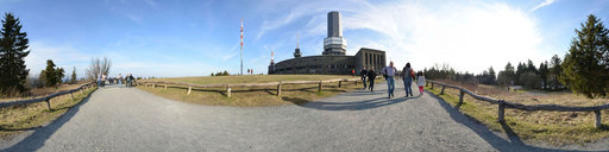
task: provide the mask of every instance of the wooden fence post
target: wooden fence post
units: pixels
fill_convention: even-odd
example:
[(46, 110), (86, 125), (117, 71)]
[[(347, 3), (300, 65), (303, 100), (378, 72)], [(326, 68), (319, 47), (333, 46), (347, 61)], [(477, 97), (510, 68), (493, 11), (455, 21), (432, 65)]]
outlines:
[(505, 104), (503, 100), (499, 100), (498, 113), (498, 122), (504, 123), (505, 122), (504, 118), (504, 114)]
[(342, 80), (338, 82), (338, 88), (341, 88), (342, 82)]
[(156, 84), (154, 82), (152, 85), (152, 88), (156, 88)]
[[(322, 90), (322, 82), (324, 81), (320, 80), (318, 86), (318, 92), (321, 92)], [(357, 81), (356, 80), (356, 82), (357, 82)]]
[(44, 101), (47, 103), (47, 106), (50, 112), (52, 110), (51, 107), (50, 100), (52, 99), (48, 98)]
[(231, 95), (231, 88), (227, 88), (226, 91), (227, 98), (228, 96), (230, 99)]
[(426, 81), (426, 85), (424, 86), (429, 87), (429, 81)]
[(600, 110), (596, 110), (594, 111), (596, 118), (595, 127), (597, 128), (601, 128), (602, 126), (601, 119), (602, 121), (601, 117), (601, 113)]
[(187, 95), (190, 95), (191, 93), (192, 88), (193, 87), (189, 86), (188, 87)]
[(464, 97), (464, 93), (463, 89), (460, 89), (459, 102), (458, 104), (461, 105), (463, 104)]
[(277, 86), (277, 94), (275, 95), (280, 96), (281, 96), (281, 91), (282, 83), (281, 80)]
[(164, 90), (167, 90), (167, 84), (164, 85)]
[(357, 88), (358, 83), (357, 79), (354, 84), (356, 85)]
[(441, 95), (445, 94), (444, 93), (445, 87), (446, 86), (442, 85), (442, 88), (440, 94)]
[(434, 82), (432, 82), (431, 85), (431, 89), (434, 89)]

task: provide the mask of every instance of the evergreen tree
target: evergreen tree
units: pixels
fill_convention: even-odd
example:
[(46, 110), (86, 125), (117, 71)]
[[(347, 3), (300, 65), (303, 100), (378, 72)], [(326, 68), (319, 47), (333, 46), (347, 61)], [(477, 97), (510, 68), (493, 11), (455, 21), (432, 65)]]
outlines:
[(8, 93), (12, 91), (17, 91), (22, 92), (26, 90), (25, 85), (27, 77), (29, 71), (26, 67), (24, 59), (29, 53), (28, 46), (29, 41), (26, 33), (21, 31), (22, 26), (18, 18), (17, 18), (10, 13), (6, 13), (4, 19), (2, 22), (2, 28), (0, 32), (0, 89), (1, 93)]
[(65, 75), (65, 72), (63, 68), (58, 67), (55, 71), (56, 72), (55, 76), (56, 74), (56, 78), (57, 80), (56, 79), (57, 84), (59, 84), (63, 83), (63, 79)]
[(74, 84), (78, 81), (77, 80), (76, 70), (74, 66), (73, 71), (71, 75), (70, 83)]
[(538, 71), (532, 60), (528, 59), (527, 64), (526, 72), (529, 72), (538, 73)]
[(558, 78), (560, 74), (561, 76), (562, 71), (561, 66), (560, 66), (562, 62), (559, 56), (558, 55), (554, 55), (551, 60), (550, 63), (551, 64), (549, 70), (549, 81), (550, 87), (554, 89), (558, 88), (562, 86), (560, 83), (559, 79)]
[(491, 66), (488, 71), (489, 76), (490, 80), (491, 85), (492, 84), (495, 84), (496, 82), (496, 75), (495, 71), (492, 66)]
[(514, 68), (510, 62), (508, 62), (503, 71), (499, 72), (499, 74), (497, 80), (500, 85), (506, 85), (504, 86), (512, 85), (512, 83), (514, 83), (516, 75), (515, 72)]
[(515, 72), (515, 76), (514, 78), (515, 84), (520, 85), (521, 85), (520, 79), (519, 79), (522, 74), (526, 72), (527, 72), (527, 68), (525, 64), (521, 62), (519, 62), (517, 68)]
[(40, 74), (39, 75), (39, 81), (41, 82), (42, 86), (39, 87), (42, 87), (47, 86), (46, 82), (47, 84), (46, 76), (46, 72), (45, 70), (41, 70)]
[(548, 82), (548, 76), (549, 72), (548, 67), (548, 62), (546, 61), (541, 63), (538, 72), (539, 70), (539, 75), (542, 82), (542, 89), (546, 89), (548, 85), (547, 86)]
[(47, 60), (47, 65), (45, 69), (45, 70), (42, 71), (41, 74), (44, 73), (45, 79), (45, 86), (54, 86), (58, 83), (57, 74), (55, 67), (55, 65), (53, 61), (51, 60)]
[(569, 52), (565, 56), (564, 61), (561, 66), (563, 72), (560, 77), (561, 82), (567, 86), (574, 92), (579, 94), (583, 94), (589, 98), (601, 97), (605, 97), (609, 91), (609, 35), (608, 37), (609, 30), (607, 30), (599, 19), (593, 15), (589, 15), (586, 23), (581, 25), (581, 29), (576, 29), (576, 33), (577, 35), (572, 42)]

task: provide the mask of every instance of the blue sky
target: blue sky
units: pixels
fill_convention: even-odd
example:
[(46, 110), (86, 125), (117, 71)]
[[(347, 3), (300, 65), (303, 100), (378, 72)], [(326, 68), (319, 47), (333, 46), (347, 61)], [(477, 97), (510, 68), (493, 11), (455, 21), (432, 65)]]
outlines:
[(609, 1), (575, 0), (467, 1), (410, 1), (354, 0), (337, 1), (317, 0), (298, 1), (288, 0), (239, 1), (233, 0), (211, 1), (163, 0), (97, 0), (93, 1), (71, 0), (0, 0), (0, 12), (11, 12), (20, 18), (31, 44), (31, 53), (25, 61), (34, 76), (45, 66), (45, 59), (53, 59), (56, 64), (70, 70), (75, 66), (79, 75), (83, 75), (92, 57), (110, 57), (113, 63), (112, 74), (132, 72), (135, 76), (151, 76), (164, 77), (209, 75), (213, 71), (227, 70), (232, 73), (239, 72), (239, 33), (240, 19), (244, 19), (245, 29), (244, 68), (253, 68), (256, 73), (266, 73), (272, 49), (275, 53), (275, 61), (291, 58), (298, 39), (304, 56), (319, 55), (322, 51), (322, 41), (326, 34), (326, 13), (335, 10), (341, 11), (344, 36), (348, 43), (347, 54), (353, 55), (363, 46), (387, 51), (388, 58), (400, 67), (410, 61), (415, 68), (429, 67), (436, 63), (448, 63), (458, 70), (478, 73), (491, 66), (501, 70), (507, 61), (514, 63), (531, 59), (537, 64), (543, 60), (547, 60), (554, 54), (564, 55), (574, 35), (574, 29), (579, 27), (589, 14), (597, 15), (605, 24), (609, 26)]

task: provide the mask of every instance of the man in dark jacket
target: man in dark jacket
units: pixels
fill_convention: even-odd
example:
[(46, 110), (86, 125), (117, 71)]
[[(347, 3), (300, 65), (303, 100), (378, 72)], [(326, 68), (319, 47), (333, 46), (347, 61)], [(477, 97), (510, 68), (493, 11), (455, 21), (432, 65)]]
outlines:
[(360, 75), (363, 82), (363, 89), (366, 89), (367, 87), (366, 81), (367, 71), (365, 67), (360, 71)]
[(367, 76), (369, 81), (369, 89), (372, 93), (373, 90), (374, 84), (375, 79), (377, 75), (375, 71), (372, 69), (371, 69), (367, 72)]

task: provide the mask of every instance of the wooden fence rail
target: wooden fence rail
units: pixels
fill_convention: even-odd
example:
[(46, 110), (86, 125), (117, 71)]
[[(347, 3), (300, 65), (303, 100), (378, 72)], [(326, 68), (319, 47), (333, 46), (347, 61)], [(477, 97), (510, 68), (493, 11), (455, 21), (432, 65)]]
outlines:
[(73, 93), (76, 92), (80, 91), (81, 94), (83, 94), (82, 90), (90, 88), (95, 86), (96, 85), (94, 82), (90, 82), (80, 86), (77, 88), (69, 90), (66, 90), (54, 93), (43, 97), (39, 97), (31, 99), (17, 100), (5, 102), (0, 102), (0, 108), (8, 107), (16, 105), (28, 104), (42, 102), (46, 102), (49, 110), (52, 110), (51, 107), (50, 103), (53, 98), (64, 95), (69, 94), (72, 99), (73, 99)]
[(601, 110), (609, 109), (609, 103), (604, 105), (583, 107), (574, 107), (552, 104), (526, 105), (518, 103), (509, 102), (509, 101), (495, 99), (490, 97), (483, 96), (476, 94), (471, 91), (464, 88), (436, 81), (428, 80), (426, 83), (428, 86), (431, 82), (431, 87), (433, 90), (434, 84), (441, 85), (441, 90), (440, 94), (444, 93), (445, 88), (449, 88), (456, 89), (460, 91), (459, 100), (459, 105), (463, 103), (464, 94), (468, 94), (475, 99), (488, 102), (494, 104), (498, 104), (498, 122), (505, 122), (504, 118), (504, 114), (505, 108), (509, 108), (530, 111), (536, 111), (540, 110), (547, 111), (556, 111), (587, 112), (595, 112), (595, 127), (599, 128), (602, 126), (601, 119)]
[(155, 87), (158, 85), (162, 85), (166, 89), (168, 84), (169, 85), (175, 86), (189, 90), (185, 93), (189, 96), (193, 88), (224, 88), (227, 97), (230, 97), (232, 88), (243, 88), (266, 87), (276, 87), (276, 95), (281, 97), (282, 86), (286, 85), (307, 84), (317, 84), (318, 92), (321, 92), (324, 83), (338, 83), (338, 88), (342, 87), (344, 82), (354, 82), (357, 86), (357, 82), (362, 80), (359, 78), (351, 78), (347, 79), (333, 79), (329, 80), (309, 81), (300, 80), (296, 81), (284, 81), (276, 82), (254, 83), (249, 83), (227, 84), (197, 84), (182, 82), (158, 81), (142, 81), (137, 83), (146, 87), (150, 86)]

